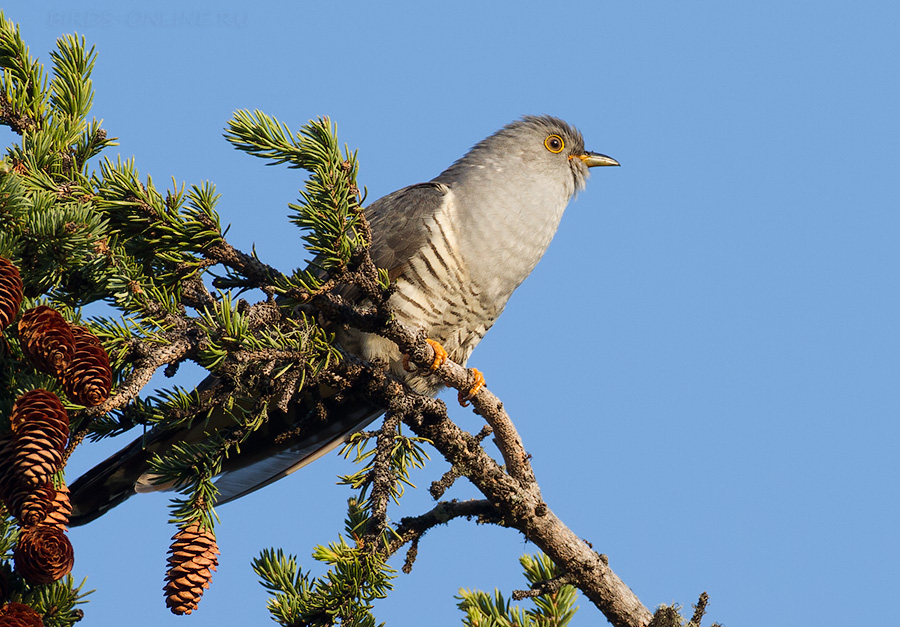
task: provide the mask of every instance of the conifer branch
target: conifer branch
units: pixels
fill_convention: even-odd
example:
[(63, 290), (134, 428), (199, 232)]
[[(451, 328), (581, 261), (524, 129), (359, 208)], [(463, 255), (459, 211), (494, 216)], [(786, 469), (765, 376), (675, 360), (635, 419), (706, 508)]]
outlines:
[[(108, 357), (115, 387), (105, 402), (80, 410), (70, 398), (74, 429), (66, 454), (83, 441), (118, 434), (136, 425), (154, 425), (153, 434), (170, 433), (213, 417), (225, 420), (197, 443), (181, 442), (152, 463), (159, 480), (178, 487), (182, 495), (173, 502), (173, 518), (187, 538), (211, 541), (217, 491), (213, 482), (227, 456), (254, 436), (276, 445), (290, 441), (313, 421), (329, 419), (343, 397), (385, 410), (386, 418), (378, 430), (353, 435), (343, 450), (360, 468), (340, 480), (358, 492), (349, 502), (345, 534), (313, 555), (329, 571), (318, 578), (299, 570), (296, 559), (267, 550), (253, 566), (273, 596), (268, 607), (279, 624), (374, 624), (373, 602), (389, 592), (394, 575), (386, 559), (408, 546), (405, 571), (409, 572), (424, 534), (435, 526), (463, 517), (516, 529), (548, 555), (521, 561), (531, 588), (512, 595), (535, 600), (533, 611), (511, 607), (501, 594), (463, 593), (467, 624), (484, 624), (487, 616), (514, 625), (564, 624), (571, 615), (575, 585), (617, 626), (646, 627), (652, 615), (589, 544), (576, 536), (545, 504), (524, 445), (501, 401), (484, 387), (471, 402), (488, 424), (475, 436), (449, 420), (444, 402), (414, 393), (382, 367), (343, 353), (334, 343), (334, 330), (341, 324), (388, 338), (419, 367), (429, 367), (435, 355), (423, 332), (398, 322), (388, 303), (393, 291), (386, 271), (375, 266), (367, 250), (372, 238), (363, 210), (356, 153), (338, 145), (335, 125), (327, 118), (314, 119), (297, 131), (259, 111), (237, 111), (224, 137), (239, 151), (310, 173), (297, 204), (289, 204), (290, 216), (314, 259), (308, 268), (284, 272), (229, 244), (217, 212), (218, 194), (211, 183), (158, 190), (151, 178), (140, 176), (134, 160), (96, 158), (114, 143), (96, 119), (88, 119), (93, 101), (91, 74), (97, 56), (81, 37), (62, 37), (51, 55), (51, 74), (29, 54), (17, 28), (0, 13), (0, 120), (20, 136), (0, 164), (0, 254), (21, 270), (26, 307), (45, 304), (58, 310), (66, 320), (92, 328)], [(440, 502), (429, 511), (391, 524), (388, 512), (411, 484), (410, 471), (425, 464), (425, 444), (431, 444), (452, 466), (430, 489), (436, 500), (460, 477), (467, 477), (485, 497), (479, 500)], [(9, 409), (18, 391), (38, 388), (53, 380), (25, 359), (21, 338), (12, 332), (0, 354), (0, 406)], [(169, 376), (186, 360), (199, 364), (211, 374), (193, 390), (170, 389), (141, 394), (159, 369)], [(74, 608), (80, 589), (67, 579), (48, 597), (61, 608), (56, 625), (67, 627), (78, 618)], [(445, 385), (467, 391), (472, 373), (449, 359), (435, 372)], [(82, 319), (82, 306), (99, 301), (110, 302), (118, 317)], [(260, 289), (266, 296), (254, 304), (237, 298), (232, 289)], [(294, 421), (283, 428), (271, 427), (275, 410)], [(482, 445), (489, 434), (500, 453), (502, 465)], [(6, 554), (11, 535), (0, 523), (0, 553)], [(177, 576), (168, 583), (179, 593), (186, 583)], [(693, 617), (698, 624), (706, 604), (702, 597)], [(364, 298), (344, 298), (348, 286)]]
[(426, 513), (413, 517), (403, 517), (394, 530), (395, 538), (390, 545), (389, 552), (393, 554), (406, 543), (418, 540), (433, 527), (446, 524), (452, 520), (458, 518), (476, 519), (479, 524), (502, 524), (502, 517), (499, 511), (492, 502), (486, 499), (473, 499), (462, 501), (441, 501)]

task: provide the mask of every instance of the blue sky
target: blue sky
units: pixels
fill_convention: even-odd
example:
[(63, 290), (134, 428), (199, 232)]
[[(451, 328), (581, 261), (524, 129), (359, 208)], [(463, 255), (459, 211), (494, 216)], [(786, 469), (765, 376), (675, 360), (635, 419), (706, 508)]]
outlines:
[[(471, 358), (518, 424), (549, 506), (579, 535), (589, 540), (646, 605), (693, 602), (704, 589), (710, 593), (710, 617), (729, 626), (881, 624), (900, 587), (897, 487), (900, 428), (900, 250), (898, 27), (900, 4), (889, 2), (568, 2), (555, 8), (536, 2), (159, 3), (153, 8), (89, 1), (7, 3), (6, 15), (19, 23), (32, 52), (46, 62), (57, 35), (76, 31), (97, 47), (94, 114), (154, 181), (216, 182), (232, 243), (287, 271), (303, 262), (299, 233), (285, 219), (302, 181), (298, 172), (268, 166), (229, 147), (221, 132), (234, 109), (257, 108), (297, 128), (312, 116), (327, 115), (337, 122), (341, 140), (360, 151), (360, 180), (373, 199), (402, 186), (432, 178), (479, 140), (522, 114), (553, 113), (580, 127), (590, 149), (614, 156), (624, 167), (595, 171), (587, 189), (570, 205), (550, 250)], [(248, 565), (263, 547), (282, 547), (312, 568), (311, 548), (336, 538), (348, 493), (334, 482), (350, 465), (333, 455), (263, 491), (220, 509), (221, 567), (195, 616), (177, 620), (164, 607), (161, 590), (170, 528), (164, 496), (138, 497), (86, 528), (73, 530), (77, 574), (98, 590), (86, 610), (86, 626), (266, 624), (265, 595)], [(459, 624), (453, 597), (459, 587), (511, 590), (523, 586), (516, 557), (536, 549), (516, 533), (460, 522), (428, 533), (411, 576), (400, 575), (395, 593), (374, 610), (388, 625)], [(79, 452), (70, 465), (71, 477), (125, 443), (126, 439)], [(431, 506), (422, 488), (389, 513), (395, 520)], [(436, 459), (414, 478), (423, 489), (447, 469)], [(453, 417), (476, 432), (480, 421), (447, 396)], [(598, 624), (598, 611), (582, 598), (575, 626)], [(460, 484), (448, 497), (467, 498), (474, 493)]]

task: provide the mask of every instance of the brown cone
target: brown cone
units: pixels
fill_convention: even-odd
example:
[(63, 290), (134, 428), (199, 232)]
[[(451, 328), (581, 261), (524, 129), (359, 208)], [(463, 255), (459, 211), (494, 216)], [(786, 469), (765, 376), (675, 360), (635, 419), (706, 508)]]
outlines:
[(63, 449), (69, 434), (69, 422), (68, 415), (59, 398), (54, 394), (44, 389), (35, 389), (19, 396), (15, 401), (10, 418), (11, 429), (18, 434), (38, 429), (46, 431), (45, 436), (60, 439)]
[(56, 527), (40, 525), (36, 527), (23, 529), (20, 534), (18, 544), (14, 551), (15, 567), (28, 583), (34, 585), (48, 584), (58, 580), (70, 573), (74, 564), (74, 551), (68, 538), (62, 530)]
[(0, 256), (0, 331), (11, 323), (17, 315), (23, 299), (23, 285), (18, 268), (10, 260)]
[(54, 309), (44, 304), (26, 311), (18, 323), (18, 332), (23, 352), (34, 363), (37, 368), (49, 374), (60, 376), (68, 365), (75, 351), (75, 339), (67, 321)]
[(8, 503), (11, 512), (18, 520), (23, 527), (33, 527), (44, 521), (53, 510), (56, 492), (51, 483), (47, 483), (35, 488), (19, 484), (9, 498)]
[(213, 532), (202, 527), (199, 523), (195, 522), (177, 532), (173, 538), (167, 561), (169, 567), (166, 577), (167, 584), (164, 588), (167, 605), (175, 615), (189, 614), (197, 608), (204, 589), (208, 588), (212, 575), (218, 564), (217, 556), (219, 552)]
[(9, 603), (0, 607), (0, 627), (43, 627), (43, 621), (41, 615), (31, 607), (27, 605), (19, 603)]
[(70, 325), (70, 330), (72, 331), (76, 344), (76, 348), (81, 344), (90, 344), (99, 347), (103, 347), (99, 339), (95, 334), (86, 327), (78, 325)]
[(67, 394), (74, 401), (86, 406), (93, 406), (98, 405), (105, 401), (109, 396), (112, 380), (112, 373), (108, 356), (97, 337), (84, 327), (71, 326), (75, 340), (75, 352), (61, 379)]
[(65, 531), (68, 525), (72, 510), (69, 494), (69, 489), (63, 484), (55, 490), (53, 501), (45, 519), (39, 524), (43, 525), (55, 527)]
[(53, 475), (59, 470), (62, 460), (62, 452), (54, 446), (54, 443), (46, 439), (26, 435), (25, 437), (17, 438), (13, 448), (13, 456), (10, 462), (10, 468), (4, 477), (4, 481), (9, 481), (10, 485), (29, 486), (33, 489), (50, 481)]
[[(46, 390), (38, 389), (24, 394), (17, 399), (12, 411), (11, 420), (14, 437), (9, 447), (9, 456), (6, 462), (9, 466), (2, 478), (6, 488), (0, 492), (12, 492), (11, 485), (29, 486), (33, 489), (49, 482), (52, 476), (59, 470), (69, 433), (68, 415), (57, 397)], [(7, 494), (5, 498), (10, 498), (12, 494)]]

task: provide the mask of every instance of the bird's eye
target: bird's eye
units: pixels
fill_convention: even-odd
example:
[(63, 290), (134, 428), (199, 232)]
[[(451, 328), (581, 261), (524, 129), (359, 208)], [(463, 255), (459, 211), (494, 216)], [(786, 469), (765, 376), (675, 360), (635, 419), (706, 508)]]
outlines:
[(547, 150), (553, 153), (560, 153), (564, 147), (564, 143), (563, 139), (559, 136), (554, 134), (549, 136), (544, 140), (544, 144)]

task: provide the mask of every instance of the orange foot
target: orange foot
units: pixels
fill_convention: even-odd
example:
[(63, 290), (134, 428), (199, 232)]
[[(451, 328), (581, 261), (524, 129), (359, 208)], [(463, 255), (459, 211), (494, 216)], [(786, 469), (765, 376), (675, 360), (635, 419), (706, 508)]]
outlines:
[(429, 368), (430, 372), (434, 372), (440, 368), (445, 363), (448, 358), (448, 354), (441, 344), (431, 339), (426, 339), (426, 340), (432, 348), (434, 352), (434, 360), (432, 364)]
[[(434, 372), (440, 368), (448, 358), (448, 354), (441, 344), (434, 340), (426, 338), (426, 340), (432, 348), (434, 352), (434, 358), (433, 362), (429, 368), (429, 372)], [(408, 353), (402, 356), (402, 367), (407, 372), (412, 372), (416, 371), (416, 368), (410, 365)]]
[(485, 381), (484, 377), (480, 371), (474, 368), (470, 369), (471, 378), (475, 380), (474, 381), (467, 392), (460, 391), (458, 397), (459, 403), (464, 407), (468, 406), (470, 401), (481, 389), (485, 385)]

